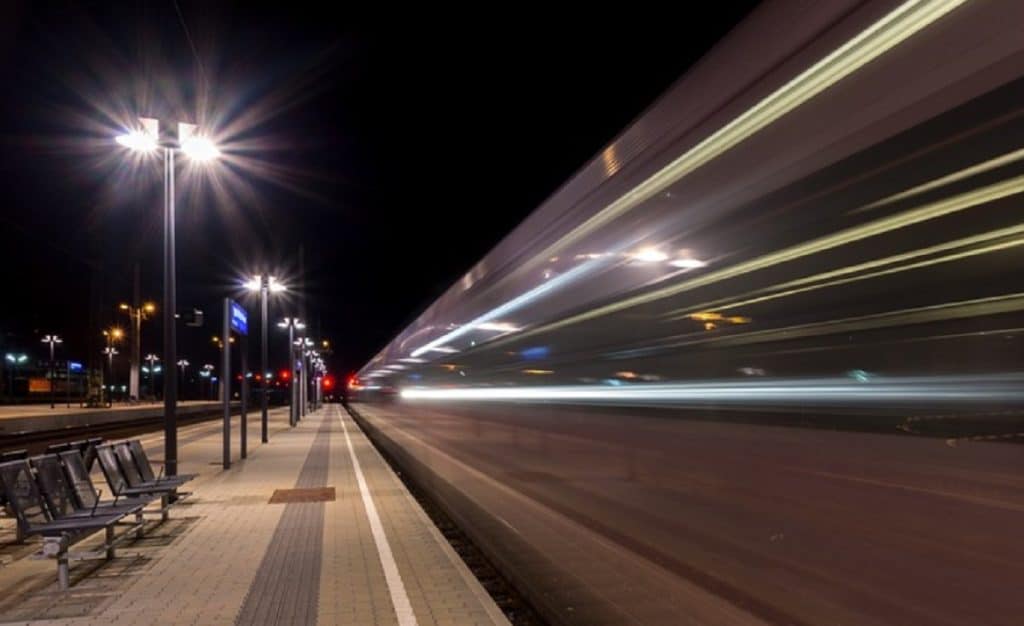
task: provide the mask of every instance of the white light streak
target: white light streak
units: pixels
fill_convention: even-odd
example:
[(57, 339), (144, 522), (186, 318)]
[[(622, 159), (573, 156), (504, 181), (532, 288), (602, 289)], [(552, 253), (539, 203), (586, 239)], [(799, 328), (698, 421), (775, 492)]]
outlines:
[(530, 304), (554, 291), (574, 282), (600, 265), (600, 260), (595, 259), (581, 264), (559, 276), (524, 293), (480, 316), (469, 323), (441, 336), (415, 350), (411, 353), (411, 357), (418, 357), (430, 350), (441, 351), (437, 348), (462, 336), (483, 324), (494, 320)]
[(639, 384), (616, 386), (588, 385), (475, 388), (406, 388), (401, 390), (402, 398), (408, 400), (511, 402), (535, 401), (626, 404), (700, 405), (709, 401), (719, 406), (814, 404), (818, 405), (841, 404), (901, 406), (914, 405), (944, 405), (952, 403), (998, 403), (1024, 401), (1024, 373), (1008, 373), (983, 376), (950, 376), (882, 377), (863, 382), (847, 378), (779, 379), (752, 381), (712, 381), (699, 383)]

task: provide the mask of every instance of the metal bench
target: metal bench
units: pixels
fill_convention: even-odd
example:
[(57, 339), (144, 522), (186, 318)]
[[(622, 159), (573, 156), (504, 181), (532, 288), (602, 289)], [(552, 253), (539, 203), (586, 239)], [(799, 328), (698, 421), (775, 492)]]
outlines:
[(92, 465), (95, 461), (95, 451), (93, 448), (97, 445), (101, 445), (104, 441), (102, 437), (98, 437), (85, 440), (78, 440), (67, 442), (54, 443), (47, 446), (45, 454), (60, 454), (67, 451), (76, 451), (82, 454), (86, 462), (86, 467), (91, 471)]
[[(122, 498), (115, 496), (114, 500), (103, 501), (100, 497), (101, 493), (94, 485), (80, 453), (76, 449), (59, 454), (60, 460), (68, 486), (76, 501), (78, 508), (101, 511), (110, 507), (128, 506), (139, 504), (146, 507), (160, 498), (156, 495), (151, 495)], [(151, 512), (144, 509), (143, 514)]]
[(62, 442), (48, 445), (46, 449), (46, 454), (58, 454), (65, 451), (69, 450), (72, 446), (71, 442)]
[[(140, 482), (159, 484), (165, 483), (181, 485), (194, 479), (198, 474), (181, 474), (173, 476), (163, 476), (164, 464), (160, 462), (161, 470), (158, 475), (154, 475), (151, 464), (140, 441), (135, 440), (115, 444), (115, 451), (122, 466), (133, 466), (137, 472)], [(135, 473), (126, 469), (125, 473), (130, 485), (133, 486), (132, 481)]]
[(2, 463), (20, 460), (26, 460), (28, 457), (28, 451), (24, 449), (12, 450), (0, 453), (0, 463)]
[[(94, 511), (89, 515), (61, 518), (53, 517), (40, 493), (35, 477), (27, 459), (0, 464), (0, 481), (15, 515), (22, 535), (27, 536), (39, 535), (43, 538), (42, 552), (43, 556), (57, 559), (58, 566), (58, 581), (61, 591), (69, 588), (69, 558), (81, 559), (103, 556), (108, 559), (115, 558), (115, 545), (129, 533), (116, 537), (113, 530), (126, 515), (122, 513), (98, 514)], [(106, 534), (105, 541), (97, 551), (69, 554), (69, 546), (103, 529)]]
[(80, 451), (84, 460), (86, 469), (91, 473), (97, 458), (96, 448), (104, 443), (104, 439), (101, 437), (93, 437), (81, 442), (81, 446)]
[(131, 472), (132, 480), (127, 479), (126, 469), (118, 459), (114, 445), (107, 444), (97, 447), (97, 457), (104, 475), (114, 495), (131, 497), (153, 495), (158, 495), (161, 499), (161, 517), (165, 522), (168, 518), (168, 511), (171, 506), (192, 494), (176, 491), (180, 485), (173, 483), (146, 482), (141, 480), (141, 476), (134, 464), (128, 465), (127, 472)]
[[(0, 452), (0, 463), (28, 459), (28, 451), (23, 449)], [(0, 507), (3, 507), (4, 511), (9, 517), (13, 516), (13, 512), (10, 508), (5, 492), (0, 488)], [(23, 539), (19, 528), (17, 532), (17, 541), (22, 541)]]

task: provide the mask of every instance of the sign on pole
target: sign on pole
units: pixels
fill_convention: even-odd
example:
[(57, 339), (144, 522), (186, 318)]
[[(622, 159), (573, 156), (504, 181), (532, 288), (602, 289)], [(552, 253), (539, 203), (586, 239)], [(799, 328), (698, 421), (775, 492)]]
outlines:
[(232, 330), (244, 336), (248, 335), (248, 323), (246, 310), (236, 302), (230, 300), (230, 325)]
[(230, 441), (230, 387), (231, 383), (230, 352), (231, 331), (237, 333), (243, 338), (240, 342), (241, 356), (241, 390), (240, 394), (241, 414), (241, 456), (246, 459), (247, 453), (247, 367), (245, 339), (248, 333), (248, 320), (247, 311), (240, 305), (229, 298), (224, 298), (224, 317), (222, 347), (222, 369), (223, 435), (222, 464), (224, 469), (229, 469), (231, 464)]

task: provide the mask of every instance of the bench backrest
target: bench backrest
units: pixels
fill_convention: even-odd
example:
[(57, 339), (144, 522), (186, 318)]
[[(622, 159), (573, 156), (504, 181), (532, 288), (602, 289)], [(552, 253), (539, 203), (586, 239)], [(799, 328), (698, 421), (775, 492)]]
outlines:
[(71, 449), (71, 443), (67, 442), (51, 444), (46, 448), (46, 454), (58, 454), (61, 452)]
[(120, 465), (123, 474), (129, 486), (135, 488), (141, 486), (145, 481), (132, 454), (131, 450), (126, 442), (122, 442), (114, 445), (115, 454)]
[(86, 468), (90, 473), (97, 459), (97, 450), (98, 446), (102, 445), (104, 440), (102, 437), (96, 437), (86, 440), (85, 445), (81, 451)]
[(29, 533), (33, 527), (47, 523), (51, 521), (37, 486), (28, 460), (20, 460), (0, 464), (0, 481), (8, 499), (8, 503), (17, 518), (18, 524), (23, 532)]
[(37, 483), (52, 518), (61, 518), (73, 513), (79, 508), (77, 500), (73, 491), (67, 480), (58, 455), (48, 454), (42, 456), (32, 457), (31, 463), (36, 472)]
[(76, 449), (59, 454), (69, 484), (77, 499), (79, 507), (90, 509), (94, 507), (98, 496), (81, 454)]
[(2, 463), (20, 460), (27, 460), (28, 456), (27, 450), (22, 449), (20, 450), (13, 450), (0, 453), (0, 463)]
[(122, 495), (129, 485), (117, 461), (113, 445), (96, 446), (97, 459), (99, 462), (103, 473), (114, 495)]
[(128, 442), (128, 446), (134, 459), (143, 480), (147, 482), (152, 482), (156, 480), (153, 470), (140, 440), (132, 440)]

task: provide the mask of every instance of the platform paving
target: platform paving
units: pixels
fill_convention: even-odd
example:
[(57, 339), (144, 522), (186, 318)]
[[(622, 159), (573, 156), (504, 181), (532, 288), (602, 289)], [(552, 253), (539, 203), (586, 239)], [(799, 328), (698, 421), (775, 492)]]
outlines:
[[(248, 460), (236, 460), (229, 471), (219, 467), (221, 444), (219, 424), (204, 424), (181, 430), (181, 472), (202, 474), (189, 486), (195, 495), (173, 511), (171, 522), (150, 528), (145, 539), (125, 544), (114, 561), (73, 563), (71, 591), (61, 594), (56, 587), (54, 562), (30, 558), (35, 545), (0, 547), (0, 623), (55, 624), (439, 624), (508, 624), (503, 615), (340, 404), (327, 406), (289, 429), (285, 410), (272, 412), (270, 444), (259, 445), (258, 419), (250, 419)], [(151, 455), (159, 458), (162, 441), (156, 434), (143, 439)], [(13, 537), (10, 520), (0, 522), (0, 543)]]

